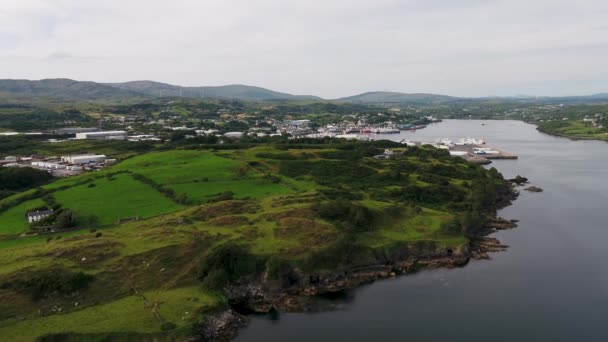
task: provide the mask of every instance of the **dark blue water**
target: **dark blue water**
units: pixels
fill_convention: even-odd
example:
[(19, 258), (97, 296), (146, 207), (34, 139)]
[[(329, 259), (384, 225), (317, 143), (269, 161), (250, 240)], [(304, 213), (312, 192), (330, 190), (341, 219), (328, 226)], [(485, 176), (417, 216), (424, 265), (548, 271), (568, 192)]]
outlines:
[(514, 121), (447, 121), (416, 132), (405, 132), (397, 136), (386, 135), (387, 138), (432, 141), (436, 138), (482, 137), (492, 146), (518, 154), (519, 160), (496, 161), (492, 164), (508, 178), (519, 174), (530, 178), (532, 184), (545, 189), (543, 193), (523, 193), (514, 204), (498, 213), (502, 217), (520, 220), (519, 228), (498, 233), (496, 237), (511, 247), (505, 252), (493, 254), (491, 261), (474, 261), (465, 267), (451, 270), (432, 270), (375, 283), (350, 292), (348, 299), (340, 304), (340, 310), (313, 314), (281, 314), (277, 321), (263, 316), (254, 318), (248, 328), (242, 330), (237, 341), (414, 341), (608, 341), (608, 144), (603, 142), (571, 140), (549, 136), (536, 131), (534, 126)]

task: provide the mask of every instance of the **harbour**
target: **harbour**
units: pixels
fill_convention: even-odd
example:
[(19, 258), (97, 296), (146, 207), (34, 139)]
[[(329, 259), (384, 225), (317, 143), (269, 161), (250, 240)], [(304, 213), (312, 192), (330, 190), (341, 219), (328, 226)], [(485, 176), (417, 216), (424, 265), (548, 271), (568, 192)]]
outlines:
[(438, 139), (433, 142), (423, 142), (402, 140), (401, 143), (410, 146), (414, 146), (429, 145), (441, 149), (448, 150), (451, 156), (456, 157), (461, 157), (470, 162), (476, 164), (484, 165), (492, 163), (492, 160), (503, 159), (518, 159), (518, 156), (510, 152), (504, 151), (494, 147), (487, 145), (485, 140), (481, 139), (467, 138), (462, 138), (457, 141), (456, 142), (450, 139), (445, 138), (443, 139)]

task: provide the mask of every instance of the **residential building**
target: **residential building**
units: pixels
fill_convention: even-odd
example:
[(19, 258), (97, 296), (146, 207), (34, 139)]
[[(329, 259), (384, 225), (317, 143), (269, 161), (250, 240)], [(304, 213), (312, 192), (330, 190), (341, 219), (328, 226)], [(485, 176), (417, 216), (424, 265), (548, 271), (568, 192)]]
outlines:
[(35, 210), (37, 211), (29, 212), (27, 214), (28, 222), (30, 223), (37, 222), (51, 215), (54, 212), (51, 210)]

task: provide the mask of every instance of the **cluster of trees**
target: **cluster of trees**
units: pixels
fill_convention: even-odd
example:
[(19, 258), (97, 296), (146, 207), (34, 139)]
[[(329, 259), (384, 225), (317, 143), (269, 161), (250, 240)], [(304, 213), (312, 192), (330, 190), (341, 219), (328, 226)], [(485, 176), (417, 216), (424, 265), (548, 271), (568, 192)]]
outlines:
[(340, 226), (347, 229), (363, 230), (367, 230), (371, 228), (374, 218), (374, 214), (366, 207), (352, 202), (348, 200), (340, 199), (338, 200), (333, 200), (317, 204), (315, 208), (321, 217), (327, 220), (335, 222)]
[[(85, 224), (93, 226), (97, 224), (97, 218), (92, 216), (87, 218), (78, 218), (76, 213), (71, 210), (67, 209), (60, 208), (55, 210), (51, 215), (39, 221), (31, 223), (32, 228), (48, 226), (54, 226), (55, 229), (59, 230), (63, 230), (73, 228)], [(48, 209), (46, 208), (38, 208), (41, 209)]]
[(311, 175), (319, 184), (332, 186), (341, 183), (347, 183), (355, 181), (360, 181), (364, 178), (376, 174), (375, 170), (360, 163), (356, 160), (352, 161), (333, 161), (329, 160), (305, 161), (282, 160), (279, 165), (279, 170), (280, 174), (290, 177), (297, 177)]
[(36, 108), (32, 109), (26, 109), (15, 111), (7, 111), (0, 109), (0, 127), (6, 128), (19, 131), (24, 131), (40, 129), (45, 129), (63, 126), (68, 122), (72, 123), (83, 124), (94, 122), (92, 118), (75, 109), (70, 109), (60, 112), (51, 109), (43, 108)]
[(191, 202), (187, 195), (183, 193), (178, 194), (172, 189), (165, 187), (151, 179), (140, 174), (136, 173), (131, 173), (132, 177), (136, 180), (148, 185), (152, 187), (159, 192), (163, 194), (175, 202), (179, 204), (191, 204)]
[(4, 198), (19, 192), (46, 184), (52, 179), (52, 175), (45, 171), (35, 169), (28, 167), (12, 167), (6, 168), (0, 168), (0, 199)]
[(76, 141), (65, 142), (54, 144), (50, 144), (44, 141), (53, 138), (65, 139), (65, 136), (49, 135), (35, 135), (27, 136), (19, 135), (17, 136), (0, 137), (0, 155), (30, 155), (34, 154), (47, 155), (60, 155), (81, 153), (83, 150), (115, 155), (138, 153), (144, 153), (156, 149), (155, 142), (135, 142), (115, 140), (98, 140)]
[(218, 290), (229, 281), (234, 281), (242, 277), (262, 272), (265, 268), (266, 260), (251, 254), (248, 250), (248, 246), (233, 242), (229, 242), (220, 245), (211, 251), (210, 253), (203, 261), (198, 272), (198, 276), (205, 288), (213, 290)]
[(94, 279), (92, 275), (86, 274), (82, 272), (71, 272), (63, 270), (49, 270), (45, 271), (32, 272), (25, 274), (23, 278), (14, 279), (8, 282), (1, 284), (0, 288), (4, 289), (13, 290), (30, 296), (35, 301), (48, 298), (54, 295), (69, 295), (87, 288)]

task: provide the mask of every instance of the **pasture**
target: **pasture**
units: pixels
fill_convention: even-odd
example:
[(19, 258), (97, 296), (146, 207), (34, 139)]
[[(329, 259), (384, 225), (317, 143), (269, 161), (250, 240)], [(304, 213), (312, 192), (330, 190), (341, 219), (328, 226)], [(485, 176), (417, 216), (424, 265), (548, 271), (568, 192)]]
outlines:
[(174, 202), (151, 187), (136, 180), (129, 174), (118, 174), (111, 178), (106, 177), (98, 179), (91, 183), (81, 185), (62, 190), (54, 193), (54, 197), (63, 208), (69, 208), (80, 216), (85, 217), (95, 216), (102, 225), (111, 224), (120, 219), (139, 217), (144, 218), (180, 210), (184, 207)]
[(0, 235), (18, 234), (27, 231), (30, 226), (26, 216), (28, 211), (45, 206), (45, 202), (40, 199), (34, 199), (32, 200), (26, 201), (5, 211), (0, 214)]
[(239, 167), (245, 167), (244, 163), (227, 158), (221, 157), (206, 151), (180, 150), (148, 153), (125, 161), (113, 168), (113, 170), (126, 170), (140, 174), (162, 185), (168, 185), (189, 183), (206, 179), (210, 181), (219, 181), (232, 180), (236, 178), (236, 173)]

